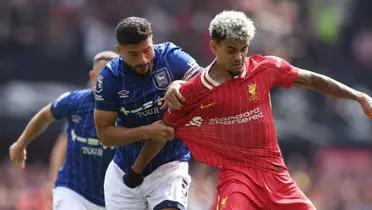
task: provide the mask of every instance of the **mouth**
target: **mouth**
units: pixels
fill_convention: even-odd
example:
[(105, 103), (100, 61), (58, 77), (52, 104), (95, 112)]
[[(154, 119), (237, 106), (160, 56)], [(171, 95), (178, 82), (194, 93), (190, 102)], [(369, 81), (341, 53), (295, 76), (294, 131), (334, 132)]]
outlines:
[(150, 64), (145, 64), (141, 65), (138, 65), (136, 66), (136, 70), (140, 73), (147, 73), (149, 70)]
[(239, 70), (243, 67), (243, 63), (238, 63), (240, 64), (235, 64), (234, 63), (233, 68)]

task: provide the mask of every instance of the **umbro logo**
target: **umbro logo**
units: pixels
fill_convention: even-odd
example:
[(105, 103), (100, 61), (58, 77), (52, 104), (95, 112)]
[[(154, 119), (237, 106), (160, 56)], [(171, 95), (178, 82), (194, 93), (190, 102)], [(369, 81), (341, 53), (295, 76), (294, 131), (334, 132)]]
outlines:
[(74, 123), (80, 123), (80, 122), (82, 118), (78, 115), (73, 115), (72, 114), (71, 119)]
[(122, 90), (118, 92), (119, 97), (122, 98), (127, 98), (129, 93), (130, 92), (126, 90)]

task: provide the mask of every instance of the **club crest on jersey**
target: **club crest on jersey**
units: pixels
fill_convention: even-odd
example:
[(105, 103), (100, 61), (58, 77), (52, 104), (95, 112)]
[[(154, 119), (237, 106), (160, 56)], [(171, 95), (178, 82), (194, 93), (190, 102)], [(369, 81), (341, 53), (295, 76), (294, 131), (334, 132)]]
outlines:
[(154, 84), (157, 89), (166, 89), (170, 83), (171, 81), (170, 75), (169, 74), (167, 70), (167, 68), (163, 68), (153, 73), (153, 80)]
[(185, 124), (185, 127), (195, 126), (196, 127), (200, 127), (202, 124), (204, 120), (203, 119), (201, 116), (195, 116), (197, 117), (193, 117), (190, 121), (189, 123)]
[(257, 100), (257, 88), (256, 84), (249, 84), (248, 87), (249, 101), (253, 101)]

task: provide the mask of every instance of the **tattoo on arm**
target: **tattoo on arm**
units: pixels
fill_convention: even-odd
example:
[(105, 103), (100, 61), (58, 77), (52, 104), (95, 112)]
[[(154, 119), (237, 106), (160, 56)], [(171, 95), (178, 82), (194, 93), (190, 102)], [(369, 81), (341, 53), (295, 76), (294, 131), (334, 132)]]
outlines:
[(351, 88), (344, 84), (324, 75), (319, 74), (309, 71), (301, 69), (300, 68), (298, 77), (294, 84), (295, 86), (313, 90), (329, 95), (336, 97), (341, 98), (356, 100), (358, 95), (359, 95), (359, 92)]

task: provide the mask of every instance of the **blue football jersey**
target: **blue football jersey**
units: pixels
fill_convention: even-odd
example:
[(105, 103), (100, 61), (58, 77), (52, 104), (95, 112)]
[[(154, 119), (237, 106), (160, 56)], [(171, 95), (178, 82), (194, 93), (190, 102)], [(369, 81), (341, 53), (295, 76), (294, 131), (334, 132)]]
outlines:
[[(180, 48), (172, 43), (171, 42), (154, 45), (155, 55), (151, 72), (146, 75), (141, 75), (132, 70), (121, 57), (115, 58), (106, 65), (97, 79), (95, 93), (95, 106), (96, 110), (113, 111), (118, 112), (118, 117), (116, 122), (117, 126), (122, 126), (128, 128), (132, 128), (150, 124), (163, 118), (164, 111), (160, 110), (163, 100), (164, 94), (169, 84), (174, 80), (187, 79), (199, 71), (200, 67), (194, 59)], [(143, 174), (147, 175), (160, 166), (171, 161), (186, 161), (190, 160), (191, 156), (189, 151), (183, 143), (178, 139), (174, 139), (166, 144), (164, 147), (144, 169)], [(136, 143), (118, 147), (115, 154), (114, 161), (125, 173), (132, 166), (145, 142), (145, 140)]]
[(85, 90), (81, 90), (69, 92), (62, 95), (52, 103), (51, 110), (53, 115), (57, 120), (62, 119), (67, 119), (67, 134), (68, 140), (66, 158), (64, 163), (58, 173), (56, 182), (56, 186), (63, 186), (73, 190), (84, 197), (88, 200), (100, 206), (105, 206), (104, 199), (103, 183), (106, 170), (114, 155), (114, 149), (105, 147), (101, 145), (98, 139), (94, 122), (94, 93), (90, 88)]

